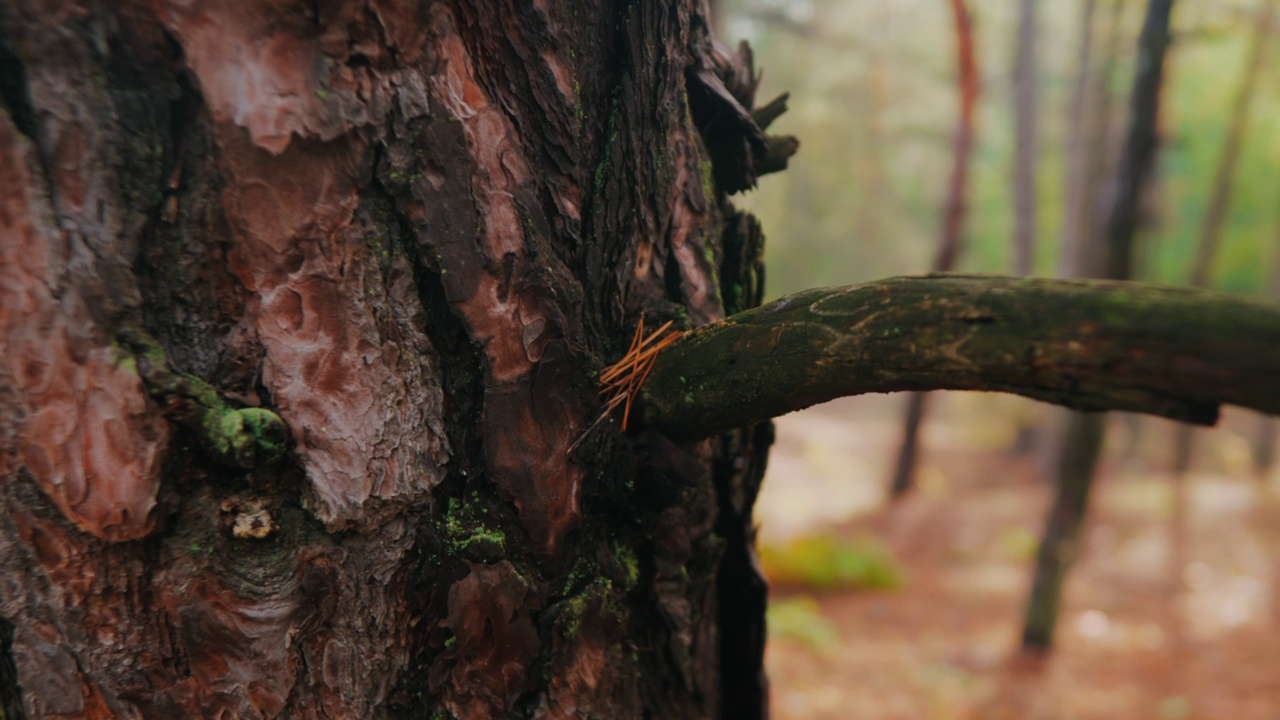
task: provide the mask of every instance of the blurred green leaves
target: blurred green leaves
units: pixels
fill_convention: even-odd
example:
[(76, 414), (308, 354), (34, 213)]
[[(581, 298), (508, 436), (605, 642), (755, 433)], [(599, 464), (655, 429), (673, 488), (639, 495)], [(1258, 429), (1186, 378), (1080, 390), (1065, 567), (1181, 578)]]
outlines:
[(824, 616), (816, 600), (810, 596), (805, 595), (771, 601), (767, 610), (767, 625), (770, 636), (789, 640), (820, 653), (830, 653), (839, 646), (839, 633), (833, 622)]
[(773, 585), (805, 587), (820, 590), (843, 588), (872, 589), (893, 589), (901, 586), (903, 581), (899, 566), (889, 550), (882, 543), (870, 538), (847, 541), (831, 532), (817, 535), (796, 537), (778, 545), (767, 544), (760, 547), (759, 554), (765, 574)]
[[(942, 198), (950, 166), (955, 97), (952, 39), (945, 3), (928, 0), (856, 3), (814, 0), (803, 15), (794, 15), (788, 4), (725, 0), (722, 40), (750, 40), (763, 73), (762, 99), (791, 90), (790, 111), (777, 122), (776, 131), (796, 135), (803, 144), (787, 172), (763, 178), (759, 191), (735, 197), (757, 213), (768, 236), (769, 298), (810, 287), (862, 282), (879, 277), (926, 271), (936, 248)], [(1198, 3), (1175, 15), (1175, 35), (1161, 116), (1162, 144), (1157, 181), (1145, 202), (1139, 268), (1142, 279), (1171, 283), (1186, 282), (1245, 57), (1253, 15), (1230, 3)], [(983, 85), (973, 162), (963, 271), (1008, 272), (1012, 209), (1010, 173), (1013, 149), (1011, 82), (1016, 3), (972, 0)], [(1213, 275), (1213, 287), (1233, 292), (1258, 292), (1280, 246), (1280, 74), (1280, 48), (1272, 44), (1252, 106), (1235, 178), (1234, 192)], [(1041, 8), (1037, 272), (1055, 274), (1063, 211), (1065, 147), (1071, 86), (1075, 77), (1079, 19), (1077, 3), (1048, 3)], [(1095, 34), (1095, 68), (1119, 16), (1118, 71), (1112, 79), (1111, 153), (1118, 153), (1141, 12), (1104, 13)], [(791, 13), (785, 23), (760, 8), (765, 6)]]

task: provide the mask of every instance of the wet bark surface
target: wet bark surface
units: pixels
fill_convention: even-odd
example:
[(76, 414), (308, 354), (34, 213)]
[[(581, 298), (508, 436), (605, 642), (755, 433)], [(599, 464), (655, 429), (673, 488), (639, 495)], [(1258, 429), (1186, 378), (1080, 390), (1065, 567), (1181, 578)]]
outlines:
[(516, 717), (760, 717), (767, 711), (762, 669), (764, 586), (754, 563), (750, 514), (771, 436), (768, 424), (679, 445), (654, 432), (623, 435), (608, 424), (568, 451), (599, 412), (594, 373), (621, 355), (640, 316), (692, 328), (760, 303), (760, 227), (726, 198), (784, 163), (795, 142), (766, 136), (752, 117), (756, 77), (748, 50), (718, 46), (694, 4), (479, 5), (470, 3), (31, 3), (0, 8), (0, 345), (0, 616), (4, 617), (0, 689), (27, 717)]

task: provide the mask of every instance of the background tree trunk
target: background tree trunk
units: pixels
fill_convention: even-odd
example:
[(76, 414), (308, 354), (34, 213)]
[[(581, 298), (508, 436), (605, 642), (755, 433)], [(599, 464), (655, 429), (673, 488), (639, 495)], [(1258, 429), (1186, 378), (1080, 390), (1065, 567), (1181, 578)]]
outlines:
[[(980, 82), (977, 68), (973, 27), (965, 0), (950, 0), (956, 40), (957, 76), (959, 106), (953, 148), (953, 164), (944, 203), (938, 253), (932, 269), (943, 272), (953, 270), (962, 247), (965, 214), (967, 203), (968, 168), (973, 142), (976, 106)], [(891, 500), (903, 496), (914, 486), (918, 463), (920, 431), (923, 423), (926, 405), (923, 393), (915, 392), (908, 397), (903, 439), (890, 488)]]
[(1019, 275), (1028, 276), (1033, 272), (1036, 225), (1036, 174), (1038, 105), (1037, 100), (1037, 0), (1021, 0), (1016, 45), (1013, 79), (1014, 89), (1015, 147), (1012, 189), (1015, 216), (1013, 240), (1013, 273)]
[[(1025, 613), (1022, 641), (1022, 648), (1037, 651), (1051, 648), (1065, 576), (1077, 554), (1090, 491), (1104, 439), (1105, 415), (1074, 413), (1068, 419), (1059, 454), (1056, 493), (1037, 554), (1034, 578)], [(1104, 276), (1115, 280), (1129, 277), (1142, 187), (1153, 171), (1158, 141), (1156, 119), (1158, 115), (1165, 57), (1170, 41), (1169, 21), (1173, 0), (1149, 0), (1137, 51), (1138, 65), (1130, 98), (1129, 127), (1118, 169), (1117, 184), (1119, 190), (1108, 213)]]
[[(1204, 215), (1195, 257), (1189, 273), (1188, 283), (1197, 287), (1209, 287), (1224, 224), (1228, 216), (1234, 183), (1235, 170), (1248, 121), (1249, 113), (1271, 30), (1274, 0), (1259, 0), (1253, 19), (1253, 28), (1248, 55), (1231, 109), (1226, 133), (1213, 177), (1209, 200)], [(1184, 477), (1190, 467), (1195, 434), (1190, 426), (1178, 427), (1174, 442), (1173, 471), (1178, 477), (1179, 486), (1185, 485)]]
[[(1102, 188), (1108, 184), (1115, 158), (1111, 150), (1112, 104), (1111, 84), (1120, 51), (1122, 1), (1112, 1), (1108, 38), (1101, 48), (1101, 62), (1094, 68), (1093, 41), (1095, 32), (1096, 0), (1083, 0), (1080, 24), (1081, 35), (1077, 52), (1077, 68), (1067, 120), (1062, 232), (1057, 274), (1064, 278), (1098, 276), (1105, 261), (1105, 252), (1100, 238), (1106, 218), (1098, 209)], [(1056, 478), (1060, 473), (1060, 458), (1071, 413), (1055, 410), (1050, 411), (1036, 447), (1036, 467), (1044, 478)]]
[(656, 434), (624, 436), (609, 426), (568, 449), (600, 412), (594, 372), (622, 353), (639, 318), (695, 326), (760, 302), (760, 227), (725, 197), (751, 185), (771, 146), (750, 116), (756, 79), (749, 52), (716, 46), (696, 3), (533, 5), (306, 3), (94, 3), (54, 10), (34, 1), (0, 5), (0, 520), (1, 695), (31, 717), (463, 717), (760, 718), (767, 708), (762, 669), (764, 585), (752, 562), (750, 513), (771, 438), (769, 423), (677, 447)]
[(1080, 37), (1076, 57), (1076, 71), (1067, 115), (1066, 138), (1064, 150), (1065, 164), (1063, 211), (1059, 265), (1059, 275), (1063, 277), (1082, 277), (1084, 241), (1094, 215), (1089, 211), (1096, 184), (1088, 177), (1090, 152), (1099, 138), (1096, 134), (1086, 139), (1086, 129), (1094, 129), (1097, 125), (1091, 121), (1097, 114), (1097, 97), (1091, 102), (1091, 89), (1096, 85), (1093, 53), (1094, 21), (1096, 0), (1081, 0)]

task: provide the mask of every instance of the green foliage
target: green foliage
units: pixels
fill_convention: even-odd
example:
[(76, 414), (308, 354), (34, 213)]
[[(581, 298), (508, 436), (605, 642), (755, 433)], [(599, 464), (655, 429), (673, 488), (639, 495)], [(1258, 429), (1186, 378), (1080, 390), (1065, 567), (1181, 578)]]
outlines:
[(1016, 559), (1027, 561), (1034, 559), (1039, 547), (1039, 537), (1034, 533), (1023, 526), (1010, 526), (1001, 531), (998, 538), (998, 544), (1007, 554)]
[(758, 552), (766, 575), (774, 584), (810, 587), (821, 590), (837, 588), (893, 589), (902, 585), (902, 574), (891, 552), (881, 543), (871, 538), (864, 538), (851, 542), (830, 533), (797, 537), (779, 545), (763, 545)]
[(770, 636), (794, 641), (820, 653), (829, 653), (839, 646), (839, 635), (834, 623), (823, 615), (817, 602), (812, 597), (805, 595), (773, 601), (768, 605), (766, 621)]

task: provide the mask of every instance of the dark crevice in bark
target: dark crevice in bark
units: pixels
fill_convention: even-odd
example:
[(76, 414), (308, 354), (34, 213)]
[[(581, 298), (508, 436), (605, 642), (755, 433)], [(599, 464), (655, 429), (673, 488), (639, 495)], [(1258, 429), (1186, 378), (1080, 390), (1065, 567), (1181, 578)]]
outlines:
[(24, 62), (10, 43), (4, 26), (0, 24), (0, 103), (8, 114), (18, 130), (38, 146), (38, 125), (31, 101)]
[(14, 42), (14, 35), (18, 29), (11, 26), (13, 19), (4, 15), (6, 7), (0, 4), (0, 107), (7, 113), (17, 129), (30, 140), (35, 150), (34, 156), (39, 165), (40, 181), (51, 199), (57, 195), (49, 168), (49, 160), (44, 151), (40, 136), (40, 128), (37, 114), (32, 102), (26, 64)]
[(21, 689), (18, 683), (17, 670), (12, 653), (12, 644), (14, 636), (14, 624), (5, 617), (0, 616), (0, 720), (22, 720), (24, 716), (21, 700)]
[[(481, 441), (477, 428), (483, 408), (483, 354), (468, 333), (462, 320), (446, 297), (447, 292), (440, 274), (439, 261), (421, 248), (413, 229), (402, 215), (392, 218), (395, 242), (410, 260), (419, 299), (429, 321), (422, 329), (438, 353), (453, 360), (441, 364), (445, 406), (446, 430), (451, 450), (449, 474), (459, 473), (464, 477), (478, 472), (483, 467)], [(386, 202), (393, 203), (388, 193)]]
[(750, 213), (738, 211), (725, 199), (720, 209), (726, 218), (725, 229), (722, 235), (723, 258), (719, 266), (720, 288), (726, 315), (730, 315), (759, 306), (763, 299), (766, 268), (763, 261), (765, 239), (759, 221)]
[[(177, 83), (174, 68), (155, 64), (156, 58), (138, 57), (132, 46), (115, 33), (107, 38), (108, 53), (103, 68), (106, 89), (110, 98), (119, 137), (114, 159), (123, 203), (140, 225), (159, 214), (166, 185), (166, 173), (178, 161), (174, 153), (189, 118), (172, 117), (174, 111), (182, 112), (192, 94), (189, 86), (182, 88), (186, 93), (182, 94)], [(172, 51), (174, 43), (166, 43), (162, 51)]]
[(716, 577), (720, 626), (720, 687), (722, 707), (721, 717), (742, 720), (768, 717), (767, 680), (763, 667), (766, 632), (765, 619), (768, 585), (761, 573), (755, 550), (755, 532), (752, 510), (764, 476), (768, 451), (774, 440), (773, 423), (767, 422), (721, 436), (721, 451), (714, 469), (719, 509), (715, 533), (726, 542)]
[[(583, 89), (584, 114), (579, 136), (587, 139), (577, 177), (583, 201), (581, 225), (584, 245), (573, 267), (582, 281), (587, 305), (584, 320), (586, 335), (594, 353), (603, 358), (619, 357), (628, 345), (626, 309), (620, 278), (615, 272), (630, 243), (628, 223), (633, 222), (634, 198), (628, 196), (626, 178), (635, 159), (628, 156), (623, 115), (630, 114), (628, 98), (636, 92), (635, 41), (631, 33), (637, 7), (635, 2), (621, 2), (614, 6), (612, 15), (604, 19), (609, 37), (600, 46), (600, 72), (585, 75), (597, 79), (598, 87)], [(609, 103), (584, 103), (587, 97), (609, 97)]]
[[(391, 251), (405, 254), (413, 273), (415, 286), (427, 320), (422, 328), (437, 355), (451, 360), (440, 364), (444, 397), (445, 430), (451, 453), (443, 481), (433, 490), (434, 516), (452, 518), (441, 524), (419, 515), (408, 579), (410, 609), (415, 617), (438, 618), (448, 617), (448, 590), (469, 573), (468, 562), (491, 563), (503, 558), (515, 548), (482, 541), (474, 542), (456, 533), (495, 529), (502, 537), (520, 532), (508, 502), (498, 497), (492, 484), (477, 481), (484, 468), (481, 422), (484, 404), (484, 362), (482, 349), (476, 345), (451, 302), (442, 277), (440, 258), (424, 245), (409, 220), (398, 207), (396, 197), (379, 176), (366, 189), (364, 202), (389, 231)], [(454, 640), (451, 632), (437, 623), (421, 623), (410, 636), (410, 661), (391, 697), (393, 709), (399, 717), (425, 717), (435, 705), (431, 699), (445, 679), (432, 665)], [(382, 148), (376, 150), (374, 165), (380, 175)]]
[[(710, 177), (703, 180), (709, 215), (715, 219), (708, 242), (723, 310), (730, 315), (761, 305), (764, 284), (763, 233), (754, 216), (734, 208), (727, 195), (754, 186), (757, 176), (783, 169), (800, 144), (794, 138), (765, 136), (761, 130), (787, 110), (785, 94), (754, 115), (754, 95), (760, 77), (754, 68), (751, 49), (744, 41), (733, 54), (710, 37), (709, 28), (700, 27), (705, 33), (704, 53), (685, 74), (690, 112), (698, 131), (700, 156), (711, 163)], [(715, 536), (720, 542), (715, 591), (715, 611), (719, 630), (717, 650), (719, 709), (722, 718), (762, 718), (768, 715), (767, 679), (763, 667), (767, 582), (761, 573), (755, 551), (755, 531), (752, 514), (773, 436), (773, 423), (766, 422), (721, 434), (714, 444), (712, 475), (717, 507)]]

